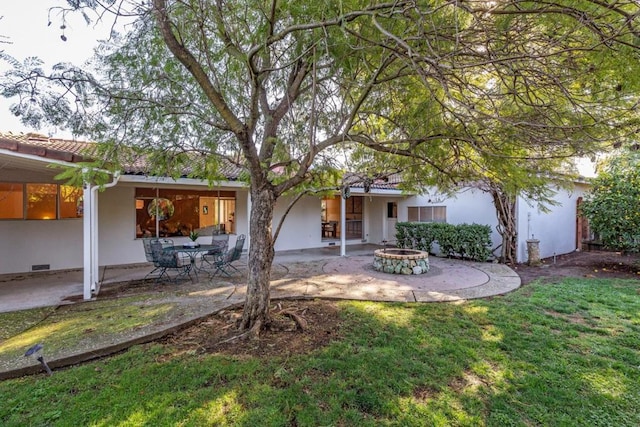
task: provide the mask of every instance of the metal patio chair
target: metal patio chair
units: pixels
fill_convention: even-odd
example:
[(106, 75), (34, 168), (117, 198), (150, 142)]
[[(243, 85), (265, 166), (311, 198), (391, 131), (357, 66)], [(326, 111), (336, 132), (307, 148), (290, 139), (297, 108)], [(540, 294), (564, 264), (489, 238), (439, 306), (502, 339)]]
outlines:
[[(201, 255), (201, 268), (211, 266), (212, 266), (215, 261), (215, 259), (228, 250), (229, 234), (214, 234), (212, 235), (212, 239), (211, 243), (215, 248)], [(205, 263), (209, 265), (207, 266), (205, 264)]]
[(151, 241), (156, 240), (160, 240), (163, 247), (168, 247), (171, 243), (163, 239), (159, 239), (151, 237), (152, 238), (142, 238), (143, 245), (147, 262), (153, 263), (155, 268), (145, 275), (144, 280), (145, 280), (159, 270), (163, 269), (156, 264), (153, 257), (153, 253), (151, 247)]
[[(190, 263), (184, 264), (179, 254), (175, 251), (167, 251), (165, 248), (173, 246), (173, 241), (169, 239), (150, 239), (150, 246), (154, 265), (160, 272), (159, 276), (156, 277), (156, 282), (159, 282), (164, 276), (170, 281), (176, 282), (178, 278), (185, 275), (191, 278), (190, 274), (192, 265)], [(178, 274), (173, 278), (169, 275), (168, 270), (176, 271)]]
[(241, 256), (246, 238), (243, 234), (238, 236), (234, 246), (216, 257), (211, 264), (216, 269), (212, 274), (213, 277), (219, 273), (227, 276), (231, 276), (232, 270), (239, 272), (239, 270), (232, 264), (239, 260)]

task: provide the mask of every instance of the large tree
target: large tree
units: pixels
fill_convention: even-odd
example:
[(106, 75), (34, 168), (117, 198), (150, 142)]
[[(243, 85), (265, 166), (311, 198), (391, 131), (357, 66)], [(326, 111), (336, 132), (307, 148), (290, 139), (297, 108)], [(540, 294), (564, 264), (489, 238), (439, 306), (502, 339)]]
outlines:
[(638, 5), (631, 1), (390, 1), (179, 0), (121, 1), (68, 0), (71, 9), (93, 8), (105, 20), (105, 12), (137, 16), (126, 35), (103, 45), (95, 60), (99, 72), (91, 74), (69, 65), (60, 65), (47, 75), (38, 62), (16, 63), (3, 88), (4, 96), (19, 97), (13, 111), (35, 126), (44, 118), (105, 143), (104, 160), (116, 165), (120, 154), (133, 151), (116, 149), (121, 144), (148, 155), (156, 173), (176, 172), (188, 161), (193, 175), (213, 181), (221, 178), (220, 165), (230, 161), (245, 169), (251, 197), (248, 291), (241, 328), (256, 333), (269, 321), (269, 281), (274, 252), (272, 222), (275, 203), (284, 194), (304, 190), (356, 145), (385, 154), (410, 158), (415, 166), (455, 181), (455, 166), (462, 161), (505, 170), (515, 171), (522, 160), (521, 146), (543, 158), (591, 150), (591, 143), (606, 139), (602, 132), (615, 115), (620, 132), (629, 121), (628, 96), (637, 78)]
[[(366, 174), (375, 176), (390, 170), (401, 171), (407, 191), (422, 191), (427, 183), (447, 193), (467, 186), (489, 193), (494, 203), (502, 242), (498, 257), (505, 262), (515, 262), (517, 235), (515, 220), (516, 198), (522, 197), (544, 210), (553, 204), (556, 190), (571, 187), (577, 173), (574, 161), (578, 156), (589, 156), (633, 140), (638, 121), (634, 91), (638, 89), (637, 40), (635, 35), (625, 44), (619, 45), (599, 29), (606, 20), (628, 26), (632, 34), (638, 10), (631, 2), (607, 2), (608, 10), (600, 10), (591, 2), (555, 2), (551, 3), (515, 2), (499, 2), (517, 9), (497, 7), (475, 22), (489, 37), (474, 44), (472, 36), (459, 44), (481, 52), (486, 62), (472, 62), (470, 69), (446, 81), (446, 86), (429, 85), (443, 80), (428, 81), (406, 92), (403, 105), (386, 110), (392, 123), (406, 121), (406, 116), (415, 118), (414, 128), (419, 130), (426, 120), (429, 128), (444, 129), (431, 144), (396, 148), (374, 152), (361, 148), (354, 151), (353, 166)], [(574, 21), (579, 9), (584, 7), (604, 21), (582, 25)], [(387, 121), (369, 122), (368, 133), (386, 132)], [(561, 42), (553, 37), (560, 33), (566, 38)], [(466, 63), (451, 68), (466, 68)]]

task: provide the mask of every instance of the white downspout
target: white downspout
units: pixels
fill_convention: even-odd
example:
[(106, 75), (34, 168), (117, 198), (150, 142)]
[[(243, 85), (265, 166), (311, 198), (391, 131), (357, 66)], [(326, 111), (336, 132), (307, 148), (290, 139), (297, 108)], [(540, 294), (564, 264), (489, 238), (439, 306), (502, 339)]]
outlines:
[[(83, 234), (84, 252), (84, 264), (83, 299), (87, 300), (91, 299), (92, 295), (98, 292), (99, 288), (99, 256), (98, 245), (99, 241), (98, 230), (98, 197), (97, 193), (101, 186), (94, 186), (89, 183), (85, 183), (83, 194), (84, 200)], [(112, 182), (104, 185), (103, 188), (110, 188), (114, 186), (118, 183), (120, 176), (120, 172), (115, 172)]]
[(341, 247), (340, 254), (342, 257), (346, 256), (346, 213), (345, 215), (346, 207), (346, 201), (345, 197), (341, 195), (340, 199), (341, 199), (340, 209), (341, 231)]
[(91, 213), (93, 204), (91, 199), (93, 195), (91, 184), (85, 181), (83, 188), (83, 299), (87, 300), (91, 299), (92, 291), (91, 293), (93, 279), (92, 262), (92, 257), (93, 255), (91, 242), (92, 234), (92, 224), (93, 216)]
[[(531, 237), (527, 236), (525, 237), (524, 241), (522, 240), (521, 235), (520, 212), (520, 197), (516, 195), (515, 208), (516, 236), (516, 262), (525, 262), (527, 257), (523, 250), (526, 246), (525, 242), (523, 247), (522, 245), (523, 242), (524, 242)], [(530, 224), (528, 220), (527, 227), (527, 233), (531, 232), (530, 231)]]
[[(249, 250), (251, 245), (250, 233), (251, 235), (251, 215), (252, 203), (251, 192), (249, 191), (247, 195), (247, 230), (245, 243), (248, 249), (247, 250), (247, 254)], [(237, 229), (238, 225), (236, 223), (236, 234), (238, 234), (238, 230)], [(237, 213), (237, 208), (236, 211)]]

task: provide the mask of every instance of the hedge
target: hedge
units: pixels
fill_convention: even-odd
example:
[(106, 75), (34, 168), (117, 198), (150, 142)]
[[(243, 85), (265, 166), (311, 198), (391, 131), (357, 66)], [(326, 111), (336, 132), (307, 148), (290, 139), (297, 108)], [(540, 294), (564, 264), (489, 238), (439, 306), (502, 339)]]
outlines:
[(437, 242), (440, 247), (441, 252), (447, 256), (452, 256), (479, 261), (487, 261), (491, 254), (491, 229), (490, 225), (469, 224), (426, 223), (401, 222), (396, 224), (396, 238), (398, 247), (411, 248), (431, 252), (433, 243)]

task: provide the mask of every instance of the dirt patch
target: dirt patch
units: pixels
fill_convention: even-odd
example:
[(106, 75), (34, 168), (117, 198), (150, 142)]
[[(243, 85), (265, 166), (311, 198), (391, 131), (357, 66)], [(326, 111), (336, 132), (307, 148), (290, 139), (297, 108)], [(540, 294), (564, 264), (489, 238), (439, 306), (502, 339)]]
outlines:
[(640, 279), (640, 256), (636, 254), (624, 254), (619, 252), (599, 251), (591, 251), (587, 252), (577, 252), (544, 259), (541, 266), (529, 266), (525, 264), (519, 264), (512, 267), (521, 278), (523, 286), (535, 280), (540, 279), (544, 282), (555, 282), (564, 277), (618, 278), (627, 279)]
[[(294, 354), (305, 354), (327, 345), (341, 336), (341, 319), (336, 302), (320, 300), (284, 300), (274, 302), (271, 307), (273, 321), (266, 330), (262, 332), (258, 340), (233, 339), (238, 336), (237, 324), (242, 315), (242, 308), (224, 310), (192, 326), (164, 338), (162, 342), (173, 349), (173, 355), (189, 352), (202, 353), (217, 353), (238, 356), (255, 356), (260, 357), (283, 356)], [(300, 328), (299, 322), (295, 322), (290, 315), (292, 312), (303, 321), (304, 329)]]

